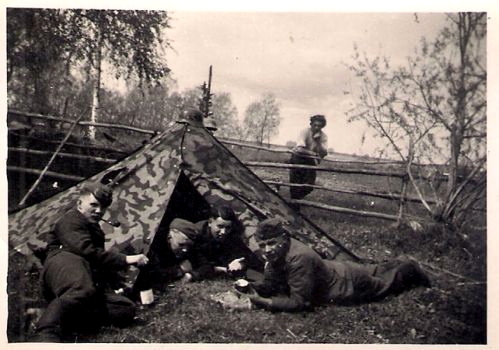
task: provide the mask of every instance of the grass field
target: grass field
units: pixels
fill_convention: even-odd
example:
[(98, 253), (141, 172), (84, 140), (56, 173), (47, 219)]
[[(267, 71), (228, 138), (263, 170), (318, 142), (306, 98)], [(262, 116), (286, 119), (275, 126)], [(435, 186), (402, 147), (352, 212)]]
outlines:
[[(321, 343), (346, 344), (486, 344), (487, 338), (486, 229), (485, 217), (476, 218), (481, 225), (465, 228), (458, 234), (436, 225), (429, 225), (421, 232), (416, 233), (408, 228), (396, 228), (392, 222), (334, 213), (303, 207), (301, 213), (340, 241), (359, 256), (379, 261), (409, 254), (421, 262), (431, 277), (433, 288), (418, 288), (380, 302), (356, 306), (340, 307), (330, 305), (318, 308), (312, 312), (288, 313), (272, 313), (259, 310), (227, 311), (210, 299), (210, 295), (231, 289), (232, 281), (223, 279), (182, 285), (178, 283), (168, 288), (165, 293), (156, 293), (155, 306), (140, 308), (136, 324), (126, 329), (107, 327), (97, 334), (80, 335), (67, 340), (72, 342), (107, 343)], [(38, 270), (24, 271), (22, 256), (10, 259), (8, 280), (9, 310), (8, 337), (11, 342), (26, 341), (33, 329), (23, 316), (25, 309), (39, 297)], [(393, 213), (396, 208), (391, 201), (373, 200), (357, 196), (314, 191), (308, 199), (358, 209), (368, 208)], [(320, 176), (318, 181), (333, 181), (347, 188), (358, 186), (380, 189), (392, 186), (381, 178), (338, 174), (330, 178)], [(287, 171), (254, 170), (259, 176), (267, 178), (287, 178)], [(278, 190), (287, 199), (287, 189), (283, 187)], [(394, 190), (399, 188), (397, 183), (392, 185)]]

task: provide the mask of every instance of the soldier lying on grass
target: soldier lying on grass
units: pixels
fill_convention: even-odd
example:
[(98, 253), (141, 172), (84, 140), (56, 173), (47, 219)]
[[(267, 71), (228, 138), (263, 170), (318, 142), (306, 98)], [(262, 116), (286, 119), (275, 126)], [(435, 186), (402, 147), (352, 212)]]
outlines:
[(349, 304), (374, 301), (379, 300), (390, 294), (397, 294), (412, 287), (419, 286), (429, 287), (431, 282), (415, 261), (395, 260), (376, 265), (362, 265), (351, 262), (340, 262), (322, 259), (314, 250), (302, 243), (290, 237), (289, 233), (278, 219), (267, 219), (260, 223), (255, 234), (258, 243), (263, 252), (266, 262), (263, 281), (250, 283), (246, 293), (253, 305), (270, 310), (279, 311), (296, 311), (308, 309), (314, 306), (327, 303), (344, 304)]
[(184, 282), (197, 281), (223, 275), (239, 277), (245, 274), (247, 269), (263, 271), (263, 263), (246, 245), (242, 239), (242, 225), (232, 209), (226, 205), (211, 210), (209, 219), (193, 223), (183, 219), (177, 218), (171, 222), (166, 241), (156, 243), (150, 254), (151, 261), (146, 270), (141, 272), (137, 284), (141, 290), (148, 289), (151, 283), (153, 288), (160, 289), (164, 288), (165, 283), (180, 279)]

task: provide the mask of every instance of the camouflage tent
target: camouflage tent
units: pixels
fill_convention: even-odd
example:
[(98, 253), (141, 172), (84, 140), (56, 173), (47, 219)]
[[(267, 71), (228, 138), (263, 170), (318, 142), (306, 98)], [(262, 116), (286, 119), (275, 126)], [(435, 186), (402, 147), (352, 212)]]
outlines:
[[(163, 238), (169, 224), (174, 217), (182, 217), (193, 221), (203, 219), (209, 206), (224, 204), (232, 206), (245, 226), (245, 237), (250, 248), (256, 250), (253, 234), (258, 221), (267, 217), (280, 217), (287, 227), (298, 239), (313, 246), (321, 255), (339, 259), (355, 259), (355, 255), (349, 252), (333, 239), (328, 237), (316, 226), (289, 207), (283, 199), (265, 184), (203, 127), (187, 123), (176, 123), (173, 127), (154, 138), (138, 151), (107, 169), (44, 201), (9, 215), (9, 245), (12, 253), (18, 252), (29, 258), (33, 255), (33, 250), (46, 244), (44, 238), (53, 225), (76, 201), (80, 188), (88, 181), (96, 182), (106, 178), (114, 179), (114, 201), (106, 213), (105, 219), (121, 222), (120, 228), (102, 223), (109, 249), (118, 249), (129, 254), (142, 252), (146, 254), (153, 241)], [(128, 282), (133, 284), (135, 277), (133, 272)]]

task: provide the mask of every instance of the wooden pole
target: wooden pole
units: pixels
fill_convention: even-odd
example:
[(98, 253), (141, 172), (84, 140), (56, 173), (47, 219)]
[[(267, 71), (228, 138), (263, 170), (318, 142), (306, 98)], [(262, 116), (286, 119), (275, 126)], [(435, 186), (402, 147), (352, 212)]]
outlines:
[(393, 215), (375, 212), (364, 211), (360, 211), (348, 208), (339, 207), (327, 205), (305, 200), (289, 200), (289, 202), (298, 204), (322, 209), (346, 214), (350, 214), (365, 217), (371, 217), (384, 219), (393, 221), (397, 221), (397, 215)]
[[(244, 165), (251, 167), (260, 167), (281, 168), (285, 168), (290, 169), (294, 168), (299, 169), (309, 169), (319, 171), (324, 171), (340, 173), (379, 176), (402, 178), (406, 176), (406, 172), (385, 171), (381, 170), (359, 169), (349, 168), (335, 167), (327, 166), (329, 167), (301, 165), (284, 163), (266, 162), (259, 162), (249, 161), (247, 162), (243, 162)], [(420, 174), (416, 175), (413, 175), (413, 178), (418, 179), (427, 179), (430, 177)], [(442, 179), (444, 180), (447, 178), (442, 175)]]
[(86, 111), (80, 115), (73, 123), (70, 129), (65, 137), (61, 142), (49, 161), (45, 167), (40, 174), (38, 178), (26, 194), (22, 199), (19, 204), (19, 206), (23, 206), (24, 205), (26, 201), (40, 183), (43, 177), (47, 171), (59, 152), (62, 148), (74, 130), (80, 120), (84, 115)]
[[(69, 153), (59, 152), (58, 156), (61, 157), (70, 158), (74, 159), (87, 160), (112, 164), (112, 163), (116, 162), (116, 159), (107, 158), (92, 156), (84, 155)], [(49, 155), (53, 153), (48, 151), (37, 150), (26, 148), (13, 147), (9, 147), (8, 150), (10, 152), (15, 152), (31, 154), (36, 155)]]
[[(78, 144), (74, 143), (66, 142), (65, 145), (66, 146), (85, 149), (101, 151), (106, 151), (116, 153), (124, 154), (124, 155), (132, 153), (134, 151), (123, 151), (113, 148), (104, 147), (87, 145), (83, 144)], [(24, 136), (18, 134), (18, 133), (10, 132), (13, 134), (18, 136), (22, 138), (35, 140), (50, 144), (59, 144), (59, 142), (57, 141), (48, 140), (37, 137), (29, 136)]]
[[(46, 171), (44, 175), (48, 177), (56, 178), (64, 180), (75, 181), (81, 181), (85, 179), (84, 177), (73, 175), (68, 175), (60, 173), (50, 171)], [(36, 174), (38, 175), (42, 173), (42, 171), (38, 169), (29, 168), (14, 166), (7, 166), (8, 171), (25, 173)]]
[[(345, 160), (315, 157), (311, 156), (313, 158), (322, 159), (322, 162), (330, 162), (344, 164), (380, 165), (398, 165), (403, 166), (406, 162), (390, 160), (375, 160), (369, 161)], [(78, 123), (78, 125), (85, 126), (91, 126), (111, 128), (126, 130), (152, 135), (156, 134), (157, 131), (119, 124), (103, 123), (98, 122), (94, 123), (83, 121)], [(280, 146), (283, 148), (272, 148), (254, 145), (242, 142), (235, 141), (231, 139), (219, 138), (218, 139), (221, 143), (227, 145), (231, 145), (246, 148), (255, 149), (259, 149), (274, 153), (291, 153), (290, 149), (284, 149), (284, 146)], [(9, 110), (7, 114), (11, 115), (57, 121), (64, 123), (70, 123), (72, 122), (63, 118), (26, 112), (15, 110)], [(414, 166), (426, 166), (423, 164), (417, 164), (413, 163)], [(275, 145), (272, 147), (280, 147)]]
[[(391, 200), (399, 200), (403, 197), (397, 193), (391, 193), (375, 192), (362, 190), (358, 190), (340, 189), (328, 187), (317, 185), (311, 185), (307, 184), (306, 186), (316, 189), (334, 192), (361, 195), (369, 196)], [(267, 180), (262, 180), (269, 185), (291, 187), (302, 187), (304, 184), (295, 184), (283, 182)], [(405, 201), (420, 202), (420, 198), (411, 196), (405, 196)], [(434, 203), (434, 199), (428, 199), (427, 202), (430, 203)]]
[[(372, 160), (370, 161), (350, 160), (332, 159), (327, 157), (323, 158), (315, 156), (308, 156), (311, 158), (319, 159), (323, 162), (325, 161), (329, 162), (347, 164), (377, 165), (394, 165), (403, 166), (406, 164), (404, 161), (388, 160)], [(284, 148), (286, 146), (272, 145), (273, 148), (262, 146), (254, 145), (242, 142), (236, 141), (232, 139), (218, 138), (221, 143), (228, 145), (236, 146), (244, 148), (257, 149), (263, 150), (274, 153), (287, 153), (292, 154), (291, 150)], [(414, 166), (426, 166), (423, 164), (419, 164), (413, 163)]]
[[(152, 135), (156, 134), (156, 131), (129, 126), (120, 124), (102, 123), (97, 122), (95, 123), (84, 121), (80, 121), (77, 125), (84, 126), (90, 126), (112, 128), (133, 131), (146, 134)], [(73, 122), (62, 118), (38, 114), (34, 113), (28, 113), (15, 110), (9, 110), (8, 114), (21, 116), (25, 117), (41, 119), (57, 121), (64, 123), (70, 124)]]
[(247, 162), (243, 162), (244, 165), (252, 167), (267, 167), (274, 168), (297, 169), (312, 169), (318, 171), (325, 171), (341, 173), (369, 175), (384, 176), (401, 178), (406, 175), (401, 172), (379, 171), (363, 169), (354, 169), (342, 168), (317, 166), (313, 166), (293, 164), (282, 163), (268, 162), (259, 162), (249, 161)]

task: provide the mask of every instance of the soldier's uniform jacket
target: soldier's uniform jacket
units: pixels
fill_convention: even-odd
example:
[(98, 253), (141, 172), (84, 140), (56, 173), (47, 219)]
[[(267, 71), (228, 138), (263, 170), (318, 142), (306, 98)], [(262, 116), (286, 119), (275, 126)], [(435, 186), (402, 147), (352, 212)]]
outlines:
[(408, 286), (415, 280), (420, 277), (411, 263), (395, 260), (380, 265), (362, 265), (351, 262), (340, 262), (322, 259), (314, 250), (291, 237), (289, 249), (283, 260), (265, 266), (264, 279), (260, 282), (251, 283), (260, 296), (271, 297), (271, 310), (294, 311), (303, 310), (315, 305), (330, 303), (344, 304), (368, 301), (383, 297), (387, 294), (397, 292)]
[[(233, 259), (244, 257), (246, 266), (259, 271), (263, 271), (263, 264), (241, 239), (241, 232), (232, 232), (228, 238), (222, 242), (215, 241), (209, 233), (208, 220), (204, 220), (194, 223), (181, 219), (174, 219), (178, 228), (180, 223), (185, 226), (189, 226), (191, 230), (196, 232), (194, 242), (194, 246), (186, 259), (190, 260), (193, 266), (192, 276), (194, 281), (213, 277), (215, 274), (214, 266), (227, 266)], [(180, 232), (183, 229), (179, 228)]]
[(126, 255), (118, 252), (110, 251), (106, 251), (104, 246), (105, 242), (105, 235), (99, 225), (90, 222), (76, 209), (71, 209), (59, 220), (52, 231), (48, 234), (47, 261), (57, 254), (61, 251), (67, 251), (85, 258), (89, 262), (95, 283), (103, 282), (107, 277), (106, 271), (115, 271), (123, 268), (127, 266), (126, 259)]

